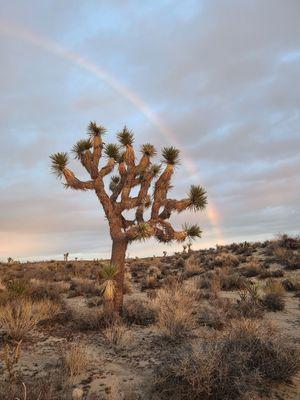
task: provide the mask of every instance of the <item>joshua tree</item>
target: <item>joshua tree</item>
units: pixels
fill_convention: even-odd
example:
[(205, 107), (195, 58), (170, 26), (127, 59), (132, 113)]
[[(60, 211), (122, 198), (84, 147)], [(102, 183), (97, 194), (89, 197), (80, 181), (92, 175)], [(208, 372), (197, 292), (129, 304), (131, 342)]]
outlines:
[(8, 263), (12, 263), (13, 262), (13, 258), (12, 257), (8, 257), (7, 261)]
[(163, 251), (163, 257), (165, 258), (167, 255), (167, 251)]
[[(91, 122), (88, 127), (88, 139), (79, 140), (74, 146), (72, 150), (75, 156), (90, 175), (90, 179), (86, 181), (80, 181), (68, 167), (69, 158), (66, 152), (51, 154), (52, 170), (59, 178), (64, 178), (66, 188), (71, 188), (77, 190), (94, 190), (103, 208), (109, 227), (112, 242), (111, 265), (116, 267), (117, 272), (114, 277), (116, 284), (114, 299), (114, 308), (121, 313), (123, 301), (123, 291), (125, 255), (128, 245), (134, 241), (142, 241), (154, 236), (159, 242), (166, 243), (172, 241), (184, 242), (188, 238), (192, 239), (201, 236), (201, 231), (198, 226), (185, 224), (182, 230), (176, 231), (168, 220), (173, 212), (181, 212), (188, 209), (195, 211), (204, 209), (206, 202), (206, 192), (201, 186), (192, 186), (189, 191), (187, 197), (181, 200), (169, 199), (168, 195), (175, 166), (179, 164), (179, 150), (173, 147), (165, 147), (162, 151), (162, 162), (164, 166), (152, 163), (152, 158), (157, 154), (153, 145), (146, 143), (141, 148), (141, 157), (138, 161), (133, 148), (134, 134), (125, 127), (117, 135), (119, 144), (104, 144), (102, 138), (106, 131), (104, 127)], [(112, 173), (117, 168), (117, 174), (110, 177), (109, 192), (105, 184), (105, 178)], [(134, 219), (129, 219), (125, 214), (130, 210), (134, 210)], [(100, 160), (104, 155), (107, 159), (106, 164), (99, 168)], [(152, 197), (150, 194), (152, 182), (154, 183)], [(133, 188), (136, 194), (130, 194)], [(147, 210), (148, 217), (144, 216)]]
[(183, 245), (182, 248), (183, 246), (183, 253), (186, 253), (187, 245)]
[(188, 253), (191, 253), (192, 252), (191, 245), (192, 247), (192, 242), (190, 241), (187, 243)]
[(67, 262), (68, 260), (69, 253), (68, 252), (64, 254), (64, 261)]

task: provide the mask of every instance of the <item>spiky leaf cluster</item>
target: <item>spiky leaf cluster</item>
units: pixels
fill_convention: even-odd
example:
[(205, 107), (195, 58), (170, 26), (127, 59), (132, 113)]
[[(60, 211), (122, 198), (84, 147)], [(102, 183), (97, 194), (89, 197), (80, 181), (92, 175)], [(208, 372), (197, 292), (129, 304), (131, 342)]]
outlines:
[(159, 164), (152, 164), (150, 168), (152, 176), (155, 177), (157, 177), (161, 170), (161, 165)]
[(85, 151), (89, 150), (92, 148), (92, 144), (90, 140), (91, 139), (83, 139), (81, 140), (80, 140), (73, 146), (72, 151), (74, 154), (76, 159), (81, 159)]
[(91, 137), (94, 136), (94, 137), (97, 136), (103, 135), (106, 131), (106, 130), (103, 126), (95, 124), (97, 123), (95, 122), (90, 122), (88, 126), (88, 130), (87, 132)]
[(157, 153), (155, 148), (152, 144), (148, 143), (147, 143), (141, 146), (141, 152), (145, 155), (146, 155), (150, 157), (154, 157)]
[(170, 147), (164, 147), (162, 151), (163, 161), (167, 164), (171, 165), (175, 165), (180, 163), (180, 157), (179, 159), (180, 152), (179, 150), (172, 146)]
[(129, 129), (125, 126), (122, 131), (117, 134), (118, 139), (120, 143), (124, 146), (132, 146), (132, 145), (134, 141), (134, 136), (132, 132), (133, 131), (127, 130)]
[(205, 207), (207, 203), (207, 199), (206, 192), (201, 186), (192, 185), (188, 194), (189, 199), (191, 204), (189, 208), (195, 211), (203, 210)]
[(188, 232), (187, 233), (188, 238), (192, 240), (196, 238), (197, 237), (201, 237), (202, 232), (199, 226), (195, 224), (189, 225), (190, 224), (185, 224), (183, 227), (184, 231)]
[(119, 161), (120, 157), (120, 149), (118, 145), (113, 143), (106, 144), (104, 152), (105, 154), (108, 158), (112, 158), (116, 161)]
[(118, 272), (118, 269), (116, 265), (110, 264), (111, 265), (107, 265), (103, 266), (99, 274), (99, 278), (101, 283), (101, 287), (103, 295), (106, 300), (113, 300), (116, 290), (116, 276)]
[(138, 241), (143, 241), (151, 237), (152, 235), (152, 230), (148, 223), (143, 222), (136, 225), (136, 239), (140, 240)]
[(63, 171), (66, 167), (69, 161), (69, 158), (67, 153), (65, 152), (58, 152), (60, 153), (55, 153), (51, 155), (50, 154), (51, 164), (51, 171), (60, 178), (63, 176)]

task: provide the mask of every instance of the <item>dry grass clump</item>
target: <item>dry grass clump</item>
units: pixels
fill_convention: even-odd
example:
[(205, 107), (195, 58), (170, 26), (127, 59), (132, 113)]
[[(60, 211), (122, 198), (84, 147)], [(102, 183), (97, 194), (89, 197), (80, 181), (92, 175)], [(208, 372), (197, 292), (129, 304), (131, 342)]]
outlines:
[(227, 315), (224, 308), (217, 303), (219, 302), (209, 302), (211, 303), (201, 305), (198, 310), (197, 316), (198, 318), (198, 323), (201, 325), (207, 326), (218, 330), (223, 329), (227, 321)]
[(270, 311), (282, 311), (285, 307), (284, 296), (285, 290), (283, 286), (280, 282), (272, 280), (269, 280), (266, 284), (264, 288), (265, 293), (262, 300), (265, 307)]
[(159, 284), (158, 277), (155, 275), (147, 275), (144, 280), (142, 284), (142, 290), (148, 289), (152, 289), (157, 288)]
[(204, 272), (204, 270), (203, 266), (199, 262), (199, 258), (196, 257), (196, 255), (192, 255), (185, 261), (184, 270), (186, 277), (191, 277), (200, 274)]
[(175, 282), (161, 289), (157, 292), (157, 296), (154, 302), (155, 306), (157, 309), (157, 328), (165, 337), (171, 340), (181, 339), (190, 335), (195, 326), (196, 318), (194, 311), (195, 311), (195, 301), (192, 291), (184, 288), (181, 283), (175, 281)]
[(89, 361), (88, 357), (86, 353), (86, 349), (76, 344), (72, 344), (71, 346), (63, 351), (62, 359), (62, 363), (64, 368), (69, 378), (73, 378), (85, 372), (85, 369), (88, 365)]
[(238, 267), (239, 263), (239, 258), (235, 255), (230, 253), (222, 252), (220, 254), (216, 256), (214, 262), (216, 267), (224, 267), (233, 268)]
[(240, 271), (241, 271), (242, 275), (248, 278), (253, 277), (259, 275), (262, 271), (261, 265), (257, 259), (254, 259), (244, 264)]
[(222, 269), (222, 273), (220, 275), (220, 281), (221, 289), (224, 290), (238, 290), (243, 288), (245, 284), (245, 278), (238, 273), (239, 272), (229, 273), (229, 272), (225, 270), (224, 272)]
[(172, 357), (170, 362), (166, 362), (158, 369), (155, 388), (161, 399), (186, 400), (237, 400), (250, 393), (259, 393), (268, 389), (270, 382), (286, 380), (290, 378), (300, 370), (300, 354), (296, 347), (289, 344), (286, 340), (275, 333), (271, 326), (256, 321), (244, 320), (235, 321), (226, 329), (217, 335), (210, 336), (196, 348), (187, 350)]
[(284, 275), (284, 271), (281, 269), (274, 270), (272, 271), (265, 269), (259, 275), (259, 279), (276, 278), (283, 277)]
[(70, 289), (72, 292), (72, 296), (76, 297), (77, 296), (96, 296), (101, 294), (101, 291), (99, 287), (97, 287), (96, 283), (94, 280), (83, 278), (73, 278), (71, 281)]
[(152, 304), (148, 301), (140, 299), (132, 298), (125, 301), (123, 308), (123, 319), (129, 324), (134, 324), (146, 326), (154, 323), (156, 315)]
[(104, 307), (93, 307), (95, 308), (79, 311), (69, 310), (70, 318), (73, 322), (74, 328), (80, 331), (91, 331), (104, 329), (119, 320), (119, 316), (115, 313), (108, 309)]
[(249, 318), (258, 319), (263, 317), (264, 313), (264, 309), (261, 303), (261, 298), (260, 298), (257, 285), (250, 282), (245, 282), (243, 289), (239, 291), (239, 299), (236, 303), (232, 305), (228, 311), (230, 318)]
[(293, 279), (287, 279), (283, 281), (282, 280), (282, 284), (285, 290), (288, 291), (292, 292), (296, 292), (300, 291), (300, 279), (295, 278)]
[(110, 345), (115, 349), (113, 350), (120, 350), (124, 348), (129, 343), (131, 336), (130, 337), (130, 332), (126, 326), (122, 324), (118, 323), (115, 323), (106, 328), (103, 332), (103, 334), (106, 339)]
[(23, 298), (21, 299), (10, 302), (0, 307), (0, 326), (13, 340), (20, 340), (35, 328), (39, 322), (52, 318), (60, 312), (60, 305), (49, 300), (34, 301)]
[(45, 281), (34, 279), (30, 281), (31, 284), (29, 292), (29, 296), (34, 300), (39, 300), (46, 299), (51, 300), (56, 302), (60, 302), (62, 293), (67, 292), (69, 288), (69, 284), (65, 282), (53, 282)]
[(272, 256), (273, 260), (281, 264), (287, 269), (292, 270), (296, 270), (300, 268), (300, 254), (299, 249), (297, 250), (293, 250), (282, 247), (280, 247), (277, 245), (273, 245), (269, 250), (270, 255)]

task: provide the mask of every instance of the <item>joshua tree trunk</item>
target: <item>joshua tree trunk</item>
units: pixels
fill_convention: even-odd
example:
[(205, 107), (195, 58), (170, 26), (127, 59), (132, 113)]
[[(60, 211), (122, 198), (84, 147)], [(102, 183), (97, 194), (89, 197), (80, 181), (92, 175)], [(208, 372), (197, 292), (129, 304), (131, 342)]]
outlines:
[(112, 246), (111, 261), (111, 265), (117, 266), (118, 272), (116, 278), (116, 290), (114, 300), (114, 307), (117, 312), (122, 313), (123, 297), (124, 276), (125, 272), (125, 259), (128, 243), (127, 239), (114, 239)]

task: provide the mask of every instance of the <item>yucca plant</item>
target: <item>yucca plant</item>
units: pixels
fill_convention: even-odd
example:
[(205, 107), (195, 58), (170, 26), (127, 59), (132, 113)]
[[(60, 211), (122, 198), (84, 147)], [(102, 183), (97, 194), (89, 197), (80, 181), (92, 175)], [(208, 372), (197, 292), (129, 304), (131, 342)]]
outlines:
[(109, 301), (113, 301), (115, 296), (116, 290), (116, 280), (118, 269), (118, 267), (112, 264), (108, 265), (103, 266), (101, 270), (99, 275), (102, 292), (105, 299), (105, 300)]
[[(176, 165), (180, 164), (180, 151), (173, 146), (162, 148), (162, 164), (153, 164), (153, 159), (157, 153), (155, 147), (148, 142), (141, 147), (141, 156), (138, 161), (133, 147), (134, 135), (126, 126), (117, 134), (118, 144), (104, 144), (102, 138), (106, 131), (104, 127), (92, 122), (88, 126), (88, 140), (84, 139), (77, 142), (73, 148), (74, 157), (79, 160), (90, 176), (88, 181), (80, 181), (68, 167), (69, 158), (67, 153), (56, 153), (50, 156), (52, 163), (52, 170), (59, 178), (63, 178), (65, 182), (65, 187), (77, 190), (94, 190), (102, 205), (109, 227), (112, 243), (111, 265), (102, 270), (104, 295), (108, 298), (113, 297), (115, 310), (121, 312), (123, 301), (123, 288), (125, 268), (125, 255), (129, 244), (135, 241), (142, 241), (152, 237), (163, 243), (174, 241), (183, 242), (187, 239), (193, 239), (201, 236), (201, 230), (196, 224), (183, 226), (182, 230), (176, 231), (169, 220), (171, 215), (175, 212), (179, 213), (188, 210), (196, 211), (203, 210), (206, 204), (206, 192), (201, 186), (192, 186), (186, 198), (178, 200), (168, 198), (168, 193), (172, 187), (171, 181)], [(127, 210), (135, 210), (135, 216), (132, 220), (125, 218), (123, 213)], [(100, 161), (105, 155), (108, 159), (105, 164), (100, 168)], [(105, 177), (111, 175), (110, 181), (107, 185)], [(137, 195), (132, 194), (132, 188), (137, 189)], [(145, 215), (148, 208), (150, 216)], [(110, 188), (108, 192), (106, 185)]]

